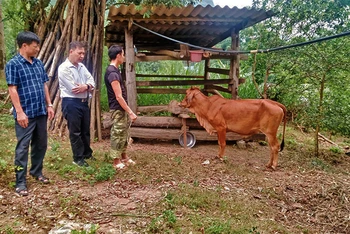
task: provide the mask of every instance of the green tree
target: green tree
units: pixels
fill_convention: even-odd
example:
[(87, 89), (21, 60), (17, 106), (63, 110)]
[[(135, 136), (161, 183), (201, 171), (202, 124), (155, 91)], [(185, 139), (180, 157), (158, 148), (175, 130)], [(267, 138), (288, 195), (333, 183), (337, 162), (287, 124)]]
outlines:
[[(349, 37), (344, 37), (276, 52), (258, 55), (255, 74), (260, 85), (268, 73), (269, 91), (270, 98), (279, 100), (287, 105), (288, 109), (292, 110), (296, 121), (307, 127), (315, 128), (315, 155), (318, 155), (318, 134), (321, 129), (345, 134), (349, 133), (350, 127), (345, 125), (346, 119), (340, 114), (350, 111), (348, 105), (338, 106), (340, 103), (349, 102), (350, 97), (342, 96), (345, 102), (336, 102), (334, 98), (335, 94), (343, 92), (344, 88), (349, 86), (349, 72), (348, 68), (349, 58), (344, 52), (350, 50)], [(331, 1), (315, 0), (311, 1), (293, 0), (288, 1), (276, 0), (253, 1), (253, 7), (260, 7), (266, 10), (272, 10), (279, 13), (274, 17), (245, 31), (241, 34), (246, 42), (246, 49), (267, 49), (311, 40), (337, 34), (348, 30), (350, 25), (349, 18), (350, 8), (344, 1)], [(242, 74), (251, 74), (253, 59), (252, 57), (243, 65)], [(341, 130), (337, 126), (343, 126), (346, 128)], [(337, 118), (336, 124), (331, 124)]]

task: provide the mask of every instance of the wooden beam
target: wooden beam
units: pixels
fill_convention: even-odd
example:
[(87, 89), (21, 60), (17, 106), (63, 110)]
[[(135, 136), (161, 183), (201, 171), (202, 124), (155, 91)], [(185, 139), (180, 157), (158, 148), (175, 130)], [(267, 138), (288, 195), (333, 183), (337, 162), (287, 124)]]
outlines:
[(127, 94), (128, 104), (132, 111), (136, 113), (137, 105), (137, 99), (136, 82), (135, 61), (133, 38), (132, 32), (125, 28), (125, 68), (126, 82)]
[(161, 56), (149, 56), (139, 57), (135, 57), (135, 61), (138, 62), (146, 62), (153, 61), (170, 60), (178, 60), (173, 58), (175, 57), (167, 56), (163, 56), (163, 55)]
[(137, 112), (144, 113), (151, 113), (163, 111), (167, 111), (168, 109), (168, 105), (156, 105), (152, 106), (138, 106), (137, 111)]
[(186, 90), (188, 89), (182, 89), (164, 88), (138, 88), (137, 91), (137, 93), (141, 94), (141, 93), (158, 94), (171, 94), (169, 93), (176, 94), (186, 94)]
[[(132, 127), (130, 128), (131, 137), (135, 138), (152, 139), (156, 139), (169, 140), (178, 139), (182, 132), (181, 129), (150, 128)], [(228, 132), (225, 140), (234, 141), (245, 139), (252, 140), (265, 140), (265, 134), (257, 134), (252, 136), (246, 137), (240, 135), (232, 132)], [(190, 132), (195, 135), (197, 142), (198, 140), (205, 141), (218, 141), (216, 134), (211, 135), (204, 130), (198, 130), (194, 129), (189, 131)]]
[[(232, 82), (230, 86), (232, 94), (232, 99), (236, 99), (238, 98), (238, 94), (239, 76), (239, 56), (233, 56), (230, 63), (230, 74), (229, 76), (232, 80)], [(237, 31), (233, 29), (231, 33), (231, 49), (234, 50), (238, 50), (239, 48), (239, 31)]]
[(228, 75), (230, 74), (230, 70), (217, 68), (208, 68), (208, 72), (216, 73), (221, 74)]
[(188, 78), (186, 79), (191, 78), (200, 79), (204, 79), (204, 76), (187, 75), (166, 75), (150, 74), (136, 74), (136, 77), (157, 77), (162, 78), (160, 77), (167, 78), (185, 78), (183, 79)]
[(181, 58), (185, 57), (178, 52), (176, 52), (169, 50), (157, 50), (159, 51), (154, 51), (155, 54), (160, 55), (164, 55), (172, 57), (176, 59), (183, 59)]
[(231, 92), (228, 88), (220, 87), (222, 86), (212, 85), (208, 85), (208, 89), (213, 89), (227, 93), (231, 93)]
[(136, 81), (137, 87), (144, 86), (170, 86), (193, 85), (200, 85), (219, 84), (228, 84), (232, 81), (229, 79), (215, 79), (211, 80), (178, 80), (158, 81)]
[[(166, 128), (176, 128), (181, 129), (182, 125), (182, 121), (181, 118), (175, 117), (169, 117), (159, 116), (157, 117), (139, 116), (136, 121), (132, 123), (132, 127), (139, 127)], [(191, 128), (198, 129), (203, 129), (203, 128), (195, 118), (187, 118), (186, 121), (186, 126), (188, 126), (191, 130)]]

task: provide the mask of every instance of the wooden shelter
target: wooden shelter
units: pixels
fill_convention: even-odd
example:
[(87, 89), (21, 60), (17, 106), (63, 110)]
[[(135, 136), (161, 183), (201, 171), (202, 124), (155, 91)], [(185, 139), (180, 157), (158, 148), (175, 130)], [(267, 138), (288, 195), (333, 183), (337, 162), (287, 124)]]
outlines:
[[(196, 6), (190, 5), (182, 8), (176, 7), (168, 8), (163, 5), (150, 8), (139, 8), (133, 5), (112, 6), (109, 10), (108, 18), (109, 23), (105, 28), (105, 42), (107, 46), (118, 44), (124, 47), (126, 58), (124, 68), (129, 104), (133, 111), (142, 112), (146, 107), (137, 106), (137, 93), (146, 93), (160, 94), (169, 93), (185, 93), (186, 88), (158, 88), (162, 86), (204, 86), (203, 90), (207, 92), (229, 92), (234, 100), (238, 95), (237, 90), (239, 83), (239, 62), (242, 56), (239, 52), (239, 31), (271, 17), (274, 13), (255, 9), (228, 7)], [(135, 73), (135, 63), (164, 60), (205, 61), (205, 67), (203, 73), (195, 76), (178, 76), (170, 75), (165, 77), (180, 78), (173, 80), (162, 80), (164, 75), (151, 74), (152, 77), (159, 77), (159, 81), (138, 81), (137, 78), (148, 76)], [(141, 117), (132, 126), (132, 137), (172, 139), (177, 138), (186, 127), (180, 130), (184, 122), (174, 117), (154, 117), (150, 118)], [(230, 61), (230, 69), (210, 68), (211, 59), (226, 59)], [(212, 48), (218, 43), (229, 37), (231, 38), (231, 51), (225, 51)], [(209, 79), (212, 73), (224, 74), (227, 79)], [(211, 139), (205, 132), (199, 139), (207, 140)], [(241, 136), (233, 135), (232, 140), (238, 140)], [(192, 128), (199, 128), (196, 123), (191, 122)], [(173, 114), (183, 114), (183, 110), (179, 110)], [(136, 127), (147, 127), (146, 131)]]

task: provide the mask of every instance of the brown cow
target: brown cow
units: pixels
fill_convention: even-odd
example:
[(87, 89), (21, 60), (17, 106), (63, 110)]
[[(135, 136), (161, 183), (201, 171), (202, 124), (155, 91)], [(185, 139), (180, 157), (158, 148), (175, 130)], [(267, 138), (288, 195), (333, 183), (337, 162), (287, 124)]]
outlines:
[(272, 100), (262, 99), (232, 100), (223, 98), (217, 95), (206, 97), (197, 87), (192, 87), (186, 91), (186, 95), (182, 102), (178, 105), (189, 109), (193, 113), (194, 113), (198, 121), (206, 130), (210, 134), (216, 132), (218, 136), (219, 152), (218, 157), (222, 160), (224, 154), (226, 143), (226, 131), (235, 132), (243, 136), (249, 136), (261, 132), (266, 135), (270, 149), (270, 161), (266, 166), (269, 168), (276, 169), (277, 165), (279, 146), (277, 138), (277, 130), (283, 118), (284, 123), (282, 141), (280, 148), (282, 152), (284, 145), (284, 140), (286, 121), (286, 110), (285, 106)]

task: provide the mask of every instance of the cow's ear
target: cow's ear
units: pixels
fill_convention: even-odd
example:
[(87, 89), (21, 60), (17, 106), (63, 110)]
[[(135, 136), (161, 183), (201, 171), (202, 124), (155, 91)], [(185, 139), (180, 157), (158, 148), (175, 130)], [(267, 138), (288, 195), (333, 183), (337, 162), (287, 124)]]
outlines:
[(187, 102), (189, 105), (192, 101), (193, 95), (194, 97), (194, 92), (188, 92), (187, 97)]

